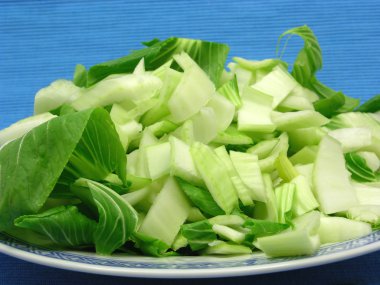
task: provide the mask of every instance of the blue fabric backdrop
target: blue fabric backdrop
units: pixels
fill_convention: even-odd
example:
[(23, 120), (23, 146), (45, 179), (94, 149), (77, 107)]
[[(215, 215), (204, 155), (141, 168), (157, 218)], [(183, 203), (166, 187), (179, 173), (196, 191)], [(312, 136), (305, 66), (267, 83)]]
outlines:
[[(277, 38), (284, 31), (295, 26), (306, 24), (313, 28), (323, 49), (324, 67), (318, 77), (326, 84), (347, 94), (364, 100), (380, 92), (379, 68), (380, 64), (380, 1), (335, 0), (325, 1), (278, 1), (268, 0), (251, 1), (247, 0), (237, 1), (98, 1), (0, 1), (0, 129), (32, 113), (34, 93), (57, 78), (71, 78), (75, 63), (81, 63), (87, 66), (125, 55), (129, 51), (140, 47), (139, 43), (156, 37), (164, 39), (169, 36), (191, 37), (227, 43), (231, 46), (230, 54), (255, 59), (274, 57)], [(380, 252), (338, 264), (291, 272), (262, 276), (206, 281), (200, 283), (245, 284), (259, 282), (266, 284), (271, 281), (283, 284), (320, 284), (324, 279), (323, 284), (379, 284)], [(143, 284), (143, 280), (102, 277), (63, 271), (26, 263), (0, 254), (0, 284), (65, 284), (69, 283), (96, 284), (114, 284), (125, 281), (131, 284)], [(292, 62), (301, 42), (294, 38), (288, 47), (285, 59)], [(177, 281), (161, 282), (157, 284), (177, 284)]]

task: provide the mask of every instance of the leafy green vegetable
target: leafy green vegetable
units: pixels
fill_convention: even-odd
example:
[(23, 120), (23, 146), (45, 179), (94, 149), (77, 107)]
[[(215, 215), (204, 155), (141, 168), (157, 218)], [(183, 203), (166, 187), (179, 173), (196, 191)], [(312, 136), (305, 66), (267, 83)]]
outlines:
[(201, 211), (209, 215), (214, 216), (221, 215), (225, 213), (217, 204), (212, 197), (212, 195), (206, 190), (195, 186), (177, 177), (176, 179), (180, 187), (185, 193), (187, 197), (191, 200), (194, 205), (198, 207)]
[(120, 196), (111, 189), (97, 182), (85, 179), (79, 179), (72, 188), (72, 191), (87, 204), (93, 208), (97, 209), (99, 220), (98, 224), (94, 233), (94, 240), (97, 253), (103, 255), (109, 255), (126, 242), (136, 230), (138, 218), (137, 213), (132, 206), (128, 203)]
[(214, 83), (218, 85), (219, 79), (222, 73), (229, 49), (227, 45), (211, 42), (189, 39), (172, 37), (162, 41), (156, 39), (150, 42), (147, 48), (135, 51), (124, 57), (99, 64), (92, 66), (88, 72), (88, 87), (112, 74), (127, 73), (131, 73), (135, 68), (142, 58), (144, 58), (146, 70), (153, 70), (164, 64), (171, 59), (173, 55), (183, 52), (188, 53), (209, 76)]
[(144, 254), (156, 257), (161, 257), (174, 256), (178, 255), (178, 254), (172, 251), (168, 251), (170, 247), (166, 244), (160, 240), (138, 232), (134, 232), (132, 239), (135, 243), (135, 246), (141, 250)]
[[(0, 194), (2, 198), (0, 202), (0, 231), (10, 227), (16, 217), (27, 214), (35, 214), (41, 209), (54, 187), (64, 169), (71, 174), (75, 174), (79, 177), (84, 176), (101, 179), (111, 172), (116, 171), (122, 180), (125, 180), (125, 156), (120, 156), (119, 142), (109, 119), (107, 112), (101, 109), (94, 109), (62, 116), (51, 120), (33, 129), (22, 137), (7, 144), (0, 151)], [(113, 137), (113, 140), (108, 140)]]
[(187, 239), (190, 247), (193, 251), (197, 251), (207, 247), (209, 243), (213, 242), (218, 238), (212, 229), (212, 224), (207, 220), (203, 220), (195, 223), (187, 224), (182, 225), (181, 230), (182, 235)]
[(253, 219), (247, 219), (242, 226), (250, 231), (246, 234), (245, 243), (245, 244), (249, 243), (251, 247), (253, 241), (260, 237), (268, 236), (276, 234), (290, 227), (289, 226), (288, 224), (278, 223), (269, 221)]
[(364, 158), (363, 158), (359, 155), (353, 152), (345, 154), (346, 165), (347, 169), (351, 172), (351, 177), (355, 180), (361, 182), (370, 182), (377, 181), (375, 173), (368, 167)]
[(92, 245), (94, 242), (94, 232), (96, 231), (97, 225), (95, 221), (90, 219), (79, 212), (77, 207), (73, 206), (61, 206), (59, 207), (53, 208), (42, 213), (33, 215), (27, 215), (19, 217), (15, 221), (15, 226), (22, 228), (30, 229), (48, 237), (57, 244), (64, 246), (75, 247), (88, 245)]
[(76, 86), (81, 87), (86, 87), (87, 85), (87, 71), (85, 67), (81, 64), (77, 64), (75, 68), (74, 74), (73, 77), (73, 82)]
[(380, 110), (380, 94), (371, 98), (356, 109), (355, 111), (362, 112), (376, 112)]

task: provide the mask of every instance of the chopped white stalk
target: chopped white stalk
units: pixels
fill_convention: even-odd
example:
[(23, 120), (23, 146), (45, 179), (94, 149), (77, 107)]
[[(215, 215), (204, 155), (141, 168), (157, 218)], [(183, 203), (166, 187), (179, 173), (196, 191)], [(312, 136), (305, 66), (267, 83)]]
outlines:
[(319, 230), (319, 234), (320, 238), (322, 244), (340, 242), (357, 238), (367, 235), (371, 233), (371, 226), (367, 223), (356, 221), (351, 220), (341, 217), (321, 217), (321, 222)]
[(145, 187), (145, 188), (122, 195), (120, 196), (125, 200), (129, 203), (129, 204), (133, 206), (140, 202), (148, 196), (150, 192), (150, 188), (149, 187)]
[(160, 192), (157, 196), (147, 214), (142, 224), (139, 229), (139, 232), (159, 239), (169, 245), (172, 244), (180, 230), (181, 225), (185, 222), (191, 210), (191, 206), (183, 192), (179, 187), (173, 177), (169, 177)]
[(213, 231), (218, 235), (225, 239), (232, 241), (236, 243), (240, 243), (244, 241), (245, 236), (246, 235), (242, 233), (231, 228), (227, 226), (223, 225), (214, 224), (212, 227)]
[(372, 143), (372, 137), (371, 130), (367, 128), (343, 128), (334, 130), (328, 132), (328, 136), (329, 135), (334, 138), (341, 143), (342, 147), (344, 153), (352, 152), (371, 145)]
[(209, 107), (213, 109), (215, 116), (216, 125), (217, 129), (218, 132), (226, 130), (230, 125), (234, 117), (235, 110), (235, 106), (228, 99), (217, 93), (215, 93), (215, 95), (211, 97), (210, 101), (207, 103), (206, 107)]
[(209, 219), (209, 221), (212, 225), (219, 224), (217, 225), (232, 226), (242, 226), (245, 220), (240, 216), (236, 215), (218, 215), (220, 216), (216, 216)]
[(81, 95), (82, 89), (76, 86), (75, 86), (73, 82), (68, 80), (61, 79), (53, 82), (48, 86), (39, 90), (35, 96), (34, 107), (34, 113), (39, 114), (53, 110), (57, 108), (66, 103), (70, 103), (76, 99)]
[(272, 108), (272, 104), (273, 98), (255, 89), (250, 87), (246, 87), (243, 94), (242, 101), (242, 105), (238, 112), (238, 130), (243, 131), (250, 131), (271, 133), (275, 130), (275, 126), (271, 118)]
[(327, 124), (330, 120), (318, 112), (311, 110), (302, 110), (304, 111), (289, 112), (285, 113), (277, 112), (272, 112), (271, 117), (278, 130), (287, 131), (304, 128), (313, 127), (318, 127)]
[(351, 208), (347, 211), (347, 218), (358, 221), (365, 222), (371, 224), (375, 226), (379, 226), (380, 224), (380, 205), (358, 205), (360, 206), (355, 206)]
[(365, 160), (367, 165), (372, 171), (376, 172), (380, 167), (380, 161), (376, 154), (372, 152), (366, 152), (362, 151), (357, 153), (359, 155)]
[(280, 65), (276, 65), (270, 73), (265, 76), (259, 81), (252, 85), (255, 89), (259, 91), (269, 95), (273, 97), (272, 107), (275, 108), (281, 103), (298, 84), (296, 80), (292, 77), (284, 67)]
[(355, 192), (350, 183), (350, 176), (345, 166), (345, 161), (342, 149), (340, 143), (330, 136), (326, 135), (322, 140), (319, 146), (314, 166), (313, 178), (315, 193), (320, 204), (320, 207), (323, 213), (327, 214), (331, 214), (347, 210), (358, 203)]
[(199, 112), (192, 117), (191, 120), (193, 124), (193, 133), (195, 141), (198, 141), (207, 144), (214, 139), (217, 135), (218, 130), (217, 127), (217, 118), (213, 109), (209, 107), (202, 107)]
[(146, 160), (150, 178), (153, 180), (157, 179), (165, 175), (169, 174), (170, 170), (170, 164), (171, 158), (170, 160), (171, 147), (169, 141), (164, 143), (156, 144), (145, 148), (145, 160)]
[(197, 113), (202, 107), (206, 105), (215, 92), (215, 87), (214, 85), (206, 74), (186, 53), (182, 53), (173, 57), (184, 70), (184, 74), (168, 102), (168, 107), (171, 113), (174, 122), (182, 122), (188, 119)]

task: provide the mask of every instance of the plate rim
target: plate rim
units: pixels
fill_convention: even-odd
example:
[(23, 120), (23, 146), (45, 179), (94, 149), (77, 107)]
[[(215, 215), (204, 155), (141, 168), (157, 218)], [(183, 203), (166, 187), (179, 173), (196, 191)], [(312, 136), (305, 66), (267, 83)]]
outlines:
[(380, 240), (361, 246), (337, 252), (290, 260), (273, 263), (222, 268), (186, 269), (173, 268), (163, 269), (120, 267), (105, 266), (78, 262), (45, 256), (19, 249), (0, 242), (0, 253), (22, 260), (33, 263), (54, 268), (85, 273), (103, 275), (122, 277), (147, 278), (166, 278), (170, 279), (183, 278), (195, 279), (206, 278), (233, 277), (265, 274), (306, 268), (333, 263), (353, 258), (371, 253), (380, 250)]

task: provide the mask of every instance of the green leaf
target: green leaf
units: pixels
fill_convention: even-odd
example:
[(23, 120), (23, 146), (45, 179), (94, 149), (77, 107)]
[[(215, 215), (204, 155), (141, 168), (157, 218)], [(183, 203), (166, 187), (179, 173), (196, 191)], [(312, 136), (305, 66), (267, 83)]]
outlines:
[(220, 94), (226, 98), (234, 104), (237, 109), (241, 107), (242, 104), (239, 92), (237, 80), (237, 78), (235, 74), (233, 78), (221, 86), (217, 91)]
[(167, 244), (160, 240), (138, 232), (135, 232), (132, 238), (135, 243), (135, 246), (141, 250), (144, 254), (151, 256), (158, 257), (177, 256), (178, 254), (172, 251), (168, 251), (170, 247)]
[(347, 169), (351, 172), (351, 177), (355, 180), (361, 182), (372, 182), (377, 181), (377, 179), (375, 173), (367, 166), (366, 161), (365, 159), (356, 153), (353, 152), (345, 154), (346, 165)]
[(303, 86), (307, 87), (310, 81), (314, 76), (316, 72), (322, 68), (322, 52), (317, 39), (313, 32), (308, 26), (304, 25), (299, 27), (293, 28), (285, 32), (278, 39), (279, 43), (284, 36), (293, 35), (297, 35), (301, 37), (304, 41), (304, 47), (300, 51), (293, 65), (292, 75)]
[(252, 243), (253, 241), (260, 237), (268, 236), (276, 234), (290, 227), (289, 226), (288, 224), (278, 223), (273, 222), (269, 221), (252, 219), (247, 219), (242, 226), (250, 231), (246, 234), (245, 243), (253, 244)]
[(370, 113), (376, 112), (380, 110), (380, 94), (371, 98), (356, 109), (355, 111), (362, 112), (372, 112)]
[(85, 67), (81, 64), (77, 64), (75, 68), (74, 74), (73, 77), (73, 82), (76, 86), (81, 87), (86, 87), (87, 85), (87, 71)]
[(207, 247), (209, 243), (213, 242), (218, 238), (212, 229), (212, 224), (207, 220), (203, 220), (195, 223), (187, 224), (182, 225), (181, 230), (182, 235), (187, 239), (190, 247), (193, 251), (197, 251)]
[(33, 129), (22, 137), (7, 144), (0, 151), (0, 230), (12, 227), (14, 219), (22, 215), (38, 213), (54, 188), (60, 176), (64, 177), (66, 184), (78, 177), (91, 178), (101, 180), (106, 177), (109, 173), (116, 172), (122, 181), (125, 181), (125, 174), (126, 160), (123, 148), (117, 138), (117, 134), (107, 112), (102, 109), (93, 109), (74, 113), (55, 118)]
[(344, 105), (345, 103), (345, 98), (344, 94), (340, 92), (336, 92), (335, 94), (330, 97), (321, 99), (313, 103), (315, 110), (327, 117), (331, 117), (336, 111), (338, 109)]
[(110, 255), (118, 248), (122, 246), (131, 236), (135, 231), (137, 227), (138, 216), (134, 208), (119, 195), (109, 188), (97, 182), (85, 179), (80, 179), (73, 185), (72, 190), (84, 203), (93, 208), (96, 208), (98, 213), (99, 219), (98, 225), (94, 233), (94, 240), (97, 253), (103, 255)]
[(110, 61), (98, 64), (90, 68), (88, 72), (88, 87), (112, 74), (125, 73), (131, 73), (143, 57), (147, 71), (156, 69), (171, 59), (174, 55), (185, 51), (206, 72), (214, 83), (218, 85), (222, 73), (229, 49), (227, 45), (211, 42), (189, 39), (172, 37), (162, 41), (154, 40), (145, 44), (149, 47), (135, 51), (124, 57)]
[[(336, 95), (336, 93), (340, 93), (328, 87), (322, 83), (316, 78), (316, 74), (322, 67), (322, 52), (317, 39), (313, 32), (307, 25), (302, 26), (291, 29), (283, 33), (279, 38), (279, 43), (284, 36), (291, 36), (296, 35), (300, 37), (304, 40), (304, 45), (298, 54), (293, 66), (292, 75), (300, 84), (315, 91), (321, 98), (329, 98), (333, 96), (337, 96), (330, 102), (323, 101), (320, 103), (316, 103), (324, 115), (328, 114), (332, 115), (332, 113), (341, 113), (351, 111), (359, 105), (359, 100), (347, 96), (343, 94), (344, 98), (344, 102), (340, 106), (342, 99), (341, 95)], [(335, 103), (326, 110), (326, 104)], [(334, 111), (333, 107), (337, 107)], [(323, 111), (327, 111), (324, 114)]]
[(202, 211), (207, 214), (212, 216), (223, 215), (224, 211), (219, 207), (212, 197), (209, 191), (195, 186), (177, 177), (176, 179), (180, 187), (191, 201), (196, 206)]
[(50, 209), (42, 213), (34, 215), (27, 215), (19, 217), (15, 221), (15, 225), (18, 227), (32, 230), (50, 238), (55, 243), (63, 246), (76, 247), (86, 245), (92, 245), (94, 241), (93, 235), (97, 227), (96, 222), (81, 214), (76, 206), (62, 206)]

